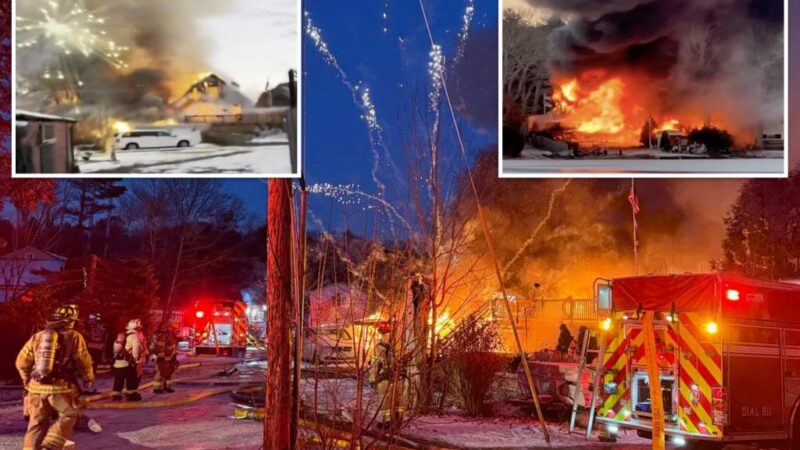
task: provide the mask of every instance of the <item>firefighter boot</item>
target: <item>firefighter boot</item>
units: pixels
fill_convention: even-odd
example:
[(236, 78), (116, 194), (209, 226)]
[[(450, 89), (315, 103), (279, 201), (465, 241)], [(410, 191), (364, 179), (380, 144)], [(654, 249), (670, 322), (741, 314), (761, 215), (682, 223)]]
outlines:
[(122, 401), (123, 397), (121, 393), (113, 393), (111, 397), (111, 401), (114, 402), (118, 402)]
[(126, 400), (129, 401), (133, 402), (137, 402), (142, 400), (142, 395), (138, 392), (134, 392), (126, 394)]
[(154, 394), (162, 394), (166, 391), (165, 390), (159, 387), (157, 389), (156, 387), (153, 391)]

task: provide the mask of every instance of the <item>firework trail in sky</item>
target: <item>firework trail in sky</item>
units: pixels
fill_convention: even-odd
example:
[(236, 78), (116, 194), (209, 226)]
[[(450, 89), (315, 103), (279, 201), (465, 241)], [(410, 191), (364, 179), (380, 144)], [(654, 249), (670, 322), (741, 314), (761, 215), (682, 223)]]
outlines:
[(368, 128), (370, 145), (373, 156), (373, 165), (371, 176), (379, 191), (381, 196), (385, 196), (386, 185), (380, 180), (381, 154), (380, 150), (382, 150), (389, 165), (399, 174), (399, 172), (392, 159), (385, 144), (383, 136), (384, 132), (377, 116), (377, 112), (369, 88), (363, 83), (352, 83), (323, 37), (321, 28), (313, 24), (310, 15), (306, 10), (305, 15), (306, 21), (305, 32), (326, 63), (333, 68), (341, 82), (350, 90), (354, 102), (361, 110), (361, 117)]
[(457, 64), (464, 55), (465, 47), (467, 41), (470, 35), (470, 31), (475, 9), (474, 0), (467, 0), (467, 3), (464, 14), (462, 17), (462, 27), (459, 33), (456, 55), (453, 59), (453, 65)]
[(129, 49), (108, 38), (109, 26), (105, 18), (100, 16), (97, 11), (89, 11), (80, 0), (50, 0), (42, 3), (43, 7), (36, 9), (36, 16), (17, 16), (17, 46), (20, 52), (27, 52), (42, 59), (42, 79), (65, 81), (79, 87), (83, 85), (80, 75), (73, 67), (72, 61), (76, 58), (87, 58), (98, 57), (117, 70), (129, 67), (121, 57)]
[(377, 203), (380, 207), (384, 208), (397, 218), (408, 231), (412, 230), (411, 226), (395, 207), (382, 198), (359, 190), (357, 185), (352, 184), (342, 185), (336, 185), (328, 183), (311, 184), (308, 188), (308, 192), (330, 198), (343, 205), (349, 205), (360, 206), (365, 209), (375, 209), (376, 205), (369, 203), (365, 203), (365, 201)]

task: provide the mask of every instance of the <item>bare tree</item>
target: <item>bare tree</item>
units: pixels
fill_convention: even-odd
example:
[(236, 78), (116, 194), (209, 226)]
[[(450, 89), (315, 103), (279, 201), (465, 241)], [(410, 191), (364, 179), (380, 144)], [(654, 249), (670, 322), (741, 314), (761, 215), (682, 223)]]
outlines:
[(225, 232), (240, 225), (242, 207), (239, 199), (223, 191), (218, 181), (197, 179), (151, 180), (131, 186), (131, 195), (125, 198), (123, 205), (129, 224), (136, 230), (146, 235), (147, 251), (152, 262), (163, 275), (162, 284), (165, 290), (161, 298), (167, 311), (180, 287), (194, 276), (222, 266), (235, 260), (235, 249), (230, 247)]
[(508, 9), (504, 12), (503, 21), (503, 88), (504, 98), (519, 105), (524, 114), (533, 114), (541, 111), (541, 107), (550, 81), (550, 76), (547, 65), (548, 54), (547, 50), (549, 34), (561, 23), (553, 19), (543, 23), (534, 19), (529, 12), (523, 13)]

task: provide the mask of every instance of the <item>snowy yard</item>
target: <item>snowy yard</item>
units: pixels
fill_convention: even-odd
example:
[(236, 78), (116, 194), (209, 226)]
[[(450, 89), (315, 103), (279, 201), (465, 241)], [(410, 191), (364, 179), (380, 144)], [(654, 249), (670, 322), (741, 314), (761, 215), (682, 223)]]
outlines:
[(152, 174), (281, 174), (292, 174), (292, 169), (289, 146), (285, 141), (270, 139), (252, 146), (220, 146), (204, 143), (194, 147), (186, 148), (123, 150), (116, 152), (118, 162), (110, 161), (109, 157), (102, 153), (92, 153), (90, 161), (82, 161), (83, 152), (78, 152), (78, 160), (80, 172), (94, 174), (123, 174), (127, 173)]
[(648, 174), (670, 173), (689, 174), (742, 174), (760, 173), (781, 174), (784, 169), (784, 159), (771, 154), (760, 154), (750, 158), (737, 158), (713, 159), (698, 155), (663, 153), (653, 155), (646, 151), (637, 151), (625, 152), (629, 156), (621, 158), (605, 157), (572, 159), (550, 158), (540, 152), (526, 150), (520, 159), (503, 159), (502, 164), (503, 175), (515, 176), (548, 173), (573, 173), (594, 174), (602, 173), (613, 174), (643, 173)]

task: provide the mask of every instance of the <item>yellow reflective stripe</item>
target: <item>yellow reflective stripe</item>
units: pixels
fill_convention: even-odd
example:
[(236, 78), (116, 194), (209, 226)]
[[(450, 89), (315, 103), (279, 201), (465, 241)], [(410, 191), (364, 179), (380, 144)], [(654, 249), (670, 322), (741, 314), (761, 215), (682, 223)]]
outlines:
[(32, 394), (47, 395), (53, 394), (76, 393), (76, 389), (72, 386), (43, 385), (35, 384), (32, 383), (28, 385), (28, 392)]
[[(689, 347), (693, 354), (708, 370), (717, 383), (721, 383), (721, 368), (711, 359), (692, 333), (682, 327), (679, 327), (680, 336)], [(695, 328), (701, 328), (694, 314), (687, 314)], [(709, 342), (717, 353), (721, 355), (721, 349), (719, 344), (715, 342)]]

